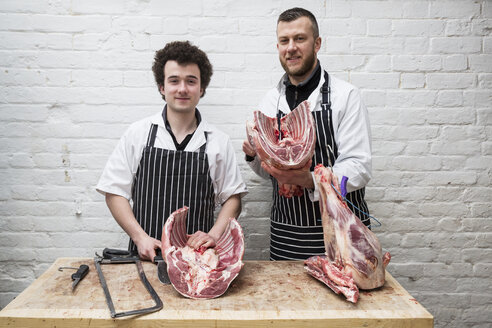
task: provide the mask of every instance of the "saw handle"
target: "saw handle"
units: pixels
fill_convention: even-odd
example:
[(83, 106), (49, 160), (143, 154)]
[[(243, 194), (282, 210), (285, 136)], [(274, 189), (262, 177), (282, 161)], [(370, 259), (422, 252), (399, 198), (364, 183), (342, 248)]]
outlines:
[(99, 259), (98, 260), (102, 263), (132, 263), (139, 259), (138, 254), (135, 254), (127, 250), (105, 248), (103, 251), (103, 256), (101, 256), (96, 253), (96, 255)]
[(78, 279), (81, 280), (86, 276), (89, 270), (89, 266), (84, 264), (82, 265), (80, 265), (80, 266), (76, 272), (71, 275), (71, 279), (74, 280)]
[(132, 255), (129, 251), (125, 250), (117, 249), (105, 248), (103, 251), (103, 258), (108, 259), (126, 257), (131, 257)]

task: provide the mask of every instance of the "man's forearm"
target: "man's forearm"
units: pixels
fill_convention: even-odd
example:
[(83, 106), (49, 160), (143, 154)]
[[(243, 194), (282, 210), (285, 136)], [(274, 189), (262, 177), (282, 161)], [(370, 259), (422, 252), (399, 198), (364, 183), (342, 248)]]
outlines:
[(135, 243), (140, 239), (144, 238), (147, 234), (145, 232), (138, 223), (134, 215), (129, 202), (126, 198), (118, 195), (107, 193), (106, 196), (106, 203), (116, 221)]
[(221, 210), (220, 210), (216, 221), (214, 225), (211, 229), (208, 234), (213, 237), (217, 241), (221, 237), (226, 228), (229, 221), (228, 219), (232, 217), (237, 218), (241, 211), (241, 197), (238, 195), (233, 195), (227, 199), (222, 206)]
[(256, 174), (260, 177), (264, 179), (269, 179), (270, 177), (269, 173), (264, 170), (261, 166), (261, 162), (257, 155), (252, 161), (248, 162), (247, 163), (253, 171)]
[(305, 188), (312, 189), (315, 187), (311, 172), (309, 170), (311, 163), (309, 160), (303, 168), (291, 170), (284, 170), (278, 169), (265, 163), (262, 163), (261, 168), (269, 174), (273, 176), (278, 182), (280, 184), (298, 185)]

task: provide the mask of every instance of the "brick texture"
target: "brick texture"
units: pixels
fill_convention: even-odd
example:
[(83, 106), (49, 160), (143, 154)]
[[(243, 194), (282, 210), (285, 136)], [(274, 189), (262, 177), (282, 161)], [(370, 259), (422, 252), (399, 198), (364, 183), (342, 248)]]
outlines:
[[(264, 93), (277, 82), (282, 73), (276, 53), (275, 38), (276, 19), (281, 11), (299, 4), (293, 1), (214, 1), (196, 0), (179, 3), (151, 0), (68, 1), (5, 0), (0, 2), (0, 233), (0, 308), (5, 306), (47, 268), (59, 256), (90, 256), (105, 247), (126, 247), (127, 237), (111, 217), (102, 197), (94, 189), (107, 158), (129, 123), (158, 111), (163, 105), (154, 83), (151, 68), (154, 52), (173, 40), (190, 40), (208, 53), (216, 72), (199, 108), (206, 118), (231, 136), (242, 172), (251, 193), (244, 198), (241, 218), (246, 240), (246, 259), (267, 259), (269, 250), (269, 215), (270, 183), (257, 177), (244, 162), (241, 147), (245, 134), (244, 125)], [(435, 327), (490, 327), (492, 323), (492, 187), (492, 2), (486, 0), (468, 1), (397, 0), (383, 1), (311, 0), (302, 3), (317, 16), (323, 41), (319, 57), (331, 73), (358, 86), (370, 113), (373, 136), (373, 178), (366, 190), (370, 210), (383, 224), (375, 230), (385, 249), (393, 255), (388, 271), (435, 316)]]

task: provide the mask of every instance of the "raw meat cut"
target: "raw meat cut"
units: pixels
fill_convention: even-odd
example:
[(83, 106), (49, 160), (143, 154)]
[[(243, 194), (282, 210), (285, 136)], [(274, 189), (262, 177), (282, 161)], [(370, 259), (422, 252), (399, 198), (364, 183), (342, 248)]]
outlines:
[(255, 149), (260, 159), (270, 165), (280, 169), (294, 169), (303, 167), (309, 159), (313, 156), (315, 144), (316, 136), (314, 121), (307, 101), (304, 101), (297, 107), (288, 114), (280, 119), (280, 132), (278, 127), (277, 118), (264, 115), (261, 111), (254, 111), (254, 123), (247, 122), (247, 130), (248, 140)]
[(230, 284), (238, 275), (243, 265), (242, 258), (244, 254), (244, 238), (242, 230), (239, 224), (234, 218), (230, 218), (227, 228), (217, 242), (215, 247), (206, 249), (203, 247), (197, 250), (186, 245), (189, 236), (186, 232), (188, 207), (186, 206), (173, 212), (167, 220), (163, 228), (162, 239), (162, 253), (167, 265), (168, 274), (172, 284), (177, 291), (184, 296), (195, 299), (204, 298), (214, 298), (222, 295), (227, 289)]
[[(309, 107), (308, 101), (304, 101), (288, 114), (280, 119), (280, 131), (279, 128), (277, 118), (268, 117), (259, 111), (254, 111), (254, 123), (247, 122), (246, 129), (249, 142), (255, 149), (260, 160), (271, 166), (281, 169), (298, 169), (304, 167), (314, 154), (316, 138), (316, 131), (313, 117)], [(279, 193), (287, 197), (296, 196), (302, 196), (304, 190), (299, 186), (279, 185)]]
[[(357, 303), (360, 289), (375, 289), (385, 284), (385, 269), (391, 258), (388, 252), (383, 255), (381, 245), (375, 234), (363, 224), (341, 199), (338, 181), (336, 175), (332, 173), (331, 169), (318, 165), (314, 171), (315, 178), (319, 188), (323, 230), (326, 256), (313, 256), (305, 261), (305, 268), (309, 274), (322, 281), (336, 293), (343, 293), (350, 302)], [(337, 187), (338, 194), (335, 190), (333, 186)]]

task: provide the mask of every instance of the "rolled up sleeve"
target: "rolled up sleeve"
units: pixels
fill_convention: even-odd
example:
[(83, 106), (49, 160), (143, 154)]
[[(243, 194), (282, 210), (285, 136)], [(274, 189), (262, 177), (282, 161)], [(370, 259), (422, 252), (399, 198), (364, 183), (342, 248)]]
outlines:
[(227, 142), (223, 144), (223, 148), (216, 156), (215, 182), (216, 190), (216, 204), (221, 205), (233, 195), (239, 194), (242, 197), (247, 194), (247, 188), (245, 182), (243, 181), (232, 144), (229, 138), (227, 138)]
[(121, 138), (108, 160), (96, 187), (97, 191), (104, 195), (108, 193), (119, 195), (124, 197), (130, 201), (131, 196), (131, 190), (134, 177), (136, 170), (135, 163), (134, 148), (128, 141), (128, 135), (124, 134)]

